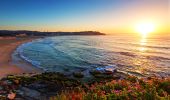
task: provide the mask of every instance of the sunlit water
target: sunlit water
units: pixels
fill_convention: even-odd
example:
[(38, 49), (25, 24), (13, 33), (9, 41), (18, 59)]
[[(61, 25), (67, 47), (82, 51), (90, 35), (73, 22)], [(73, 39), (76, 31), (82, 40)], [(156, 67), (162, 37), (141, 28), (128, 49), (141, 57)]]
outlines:
[(56, 37), (50, 37), (42, 39), (37, 40), (30, 43), (26, 43), (18, 48), (18, 52), (19, 52), (21, 57), (30, 62), (35, 66), (43, 68), (44, 70), (62, 72), (67, 69), (74, 70), (82, 68), (89, 69), (89, 68), (102, 67), (110, 65), (116, 65), (118, 70), (135, 75), (142, 76), (154, 75), (165, 76), (170, 76), (170, 37), (152, 38), (138, 38), (127, 36), (58, 36)]

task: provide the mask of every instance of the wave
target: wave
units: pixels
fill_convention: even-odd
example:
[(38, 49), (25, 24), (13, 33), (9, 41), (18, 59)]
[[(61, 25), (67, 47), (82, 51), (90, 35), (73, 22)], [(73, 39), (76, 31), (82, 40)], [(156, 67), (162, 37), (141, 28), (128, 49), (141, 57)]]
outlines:
[[(139, 70), (141, 66), (142, 67), (146, 69), (144, 71), (151, 73), (153, 73), (158, 69), (159, 69), (156, 64), (161, 64), (167, 63), (165, 62), (169, 63), (170, 59), (168, 55), (170, 47), (158, 46), (141, 46), (145, 48), (153, 48), (142, 53), (138, 50), (141, 45), (137, 44), (133, 46), (131, 45), (135, 44), (135, 42), (131, 44), (129, 43), (124, 43), (123, 45), (117, 44), (114, 42), (110, 43), (108, 40), (94, 39), (95, 37), (91, 38), (87, 38), (81, 37), (77, 39), (71, 37), (63, 36), (64, 37), (50, 38), (46, 38), (39, 41), (35, 41), (27, 43), (24, 44), (17, 48), (18, 51), (21, 58), (30, 63), (34, 66), (50, 71), (58, 71), (57, 67), (58, 68), (62, 70), (64, 68), (68, 68), (72, 70), (84, 68), (96, 68), (101, 67), (105, 68), (106, 66), (115, 65), (122, 71), (126, 71), (127, 73), (127, 69), (131, 71), (132, 74), (137, 74), (134, 71), (135, 66), (139, 64)], [(146, 71), (149, 69), (148, 65), (152, 66), (152, 65), (156, 68), (153, 72)], [(165, 64), (166, 68), (169, 65)], [(155, 63), (152, 61), (155, 61), (159, 63)], [(129, 68), (128, 67), (128, 66), (133, 66)], [(39, 54), (37, 55), (33, 56), (35, 55), (33, 54)], [(162, 50), (158, 50), (156, 49), (161, 49)], [(51, 61), (50, 63), (47, 61)], [(138, 60), (140, 63), (138, 64)], [(149, 64), (145, 64), (148, 63), (149, 61)]]
[(144, 56), (148, 59), (153, 60), (160, 60), (158, 61), (163, 60), (170, 60), (170, 58), (163, 57), (159, 56)]
[(44, 70), (47, 70), (39, 65), (41, 65), (41, 63), (40, 62), (33, 60), (29, 59), (28, 57), (24, 56), (23, 51), (24, 53), (24, 48), (28, 47), (29, 46), (35, 42), (36, 41), (37, 41), (39, 40), (34, 40), (34, 41), (25, 43), (19, 46), (16, 50), (16, 51), (19, 55), (19, 57), (29, 63), (38, 68), (40, 68)]
[(122, 55), (133, 57), (134, 57), (138, 56), (134, 54), (135, 53), (125, 52), (115, 52)]
[(164, 46), (160, 46), (156, 45), (158, 46), (154, 45), (156, 46), (148, 45), (142, 45), (139, 43), (134, 43), (128, 42), (130, 43), (125, 42), (127, 43), (123, 42), (113, 42), (117, 44), (129, 45), (137, 47), (142, 47), (140, 46), (153, 49), (162, 49), (169, 50), (170, 48), (170, 47)]

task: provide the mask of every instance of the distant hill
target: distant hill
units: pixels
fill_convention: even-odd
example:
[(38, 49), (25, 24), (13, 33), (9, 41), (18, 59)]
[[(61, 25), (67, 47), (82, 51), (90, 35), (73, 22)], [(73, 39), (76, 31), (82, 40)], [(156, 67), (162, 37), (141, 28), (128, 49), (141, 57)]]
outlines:
[(19, 31), (21, 30), (17, 31), (5, 30), (0, 30), (0, 36), (54, 36), (69, 35), (104, 35), (106, 34), (95, 31), (88, 31), (74, 32), (46, 32), (32, 31), (23, 30)]

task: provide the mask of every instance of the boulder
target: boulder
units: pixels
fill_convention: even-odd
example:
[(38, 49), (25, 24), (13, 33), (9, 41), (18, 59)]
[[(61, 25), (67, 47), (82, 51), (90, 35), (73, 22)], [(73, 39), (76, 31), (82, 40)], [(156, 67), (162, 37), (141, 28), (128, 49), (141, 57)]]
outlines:
[(73, 72), (73, 76), (77, 78), (83, 78), (84, 76), (82, 72)]
[(19, 94), (23, 97), (27, 97), (32, 98), (38, 100), (40, 100), (41, 96), (41, 93), (35, 90), (27, 88), (28, 87), (21, 87), (20, 92)]
[(92, 70), (89, 72), (93, 75), (98, 74), (112, 74), (117, 71), (116, 69), (116, 65), (113, 65), (111, 66), (99, 67)]
[(17, 94), (12, 92), (8, 94), (7, 97), (9, 100), (14, 100), (16, 96), (16, 95)]

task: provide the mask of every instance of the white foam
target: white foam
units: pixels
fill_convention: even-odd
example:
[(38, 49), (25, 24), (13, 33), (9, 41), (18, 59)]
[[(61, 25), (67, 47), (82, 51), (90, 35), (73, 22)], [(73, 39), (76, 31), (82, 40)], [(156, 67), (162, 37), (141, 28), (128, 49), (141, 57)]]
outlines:
[(25, 43), (19, 46), (16, 50), (16, 51), (19, 55), (21, 58), (30, 63), (34, 66), (39, 68), (43, 68), (39, 65), (41, 65), (41, 63), (37, 61), (33, 60), (30, 59), (23, 55), (23, 52), (24, 48), (32, 44), (34, 42), (27, 42), (29, 43)]
[(110, 66), (99, 67), (95, 69), (102, 72), (109, 71), (114, 72), (116, 70), (117, 66), (115, 65), (108, 65)]

